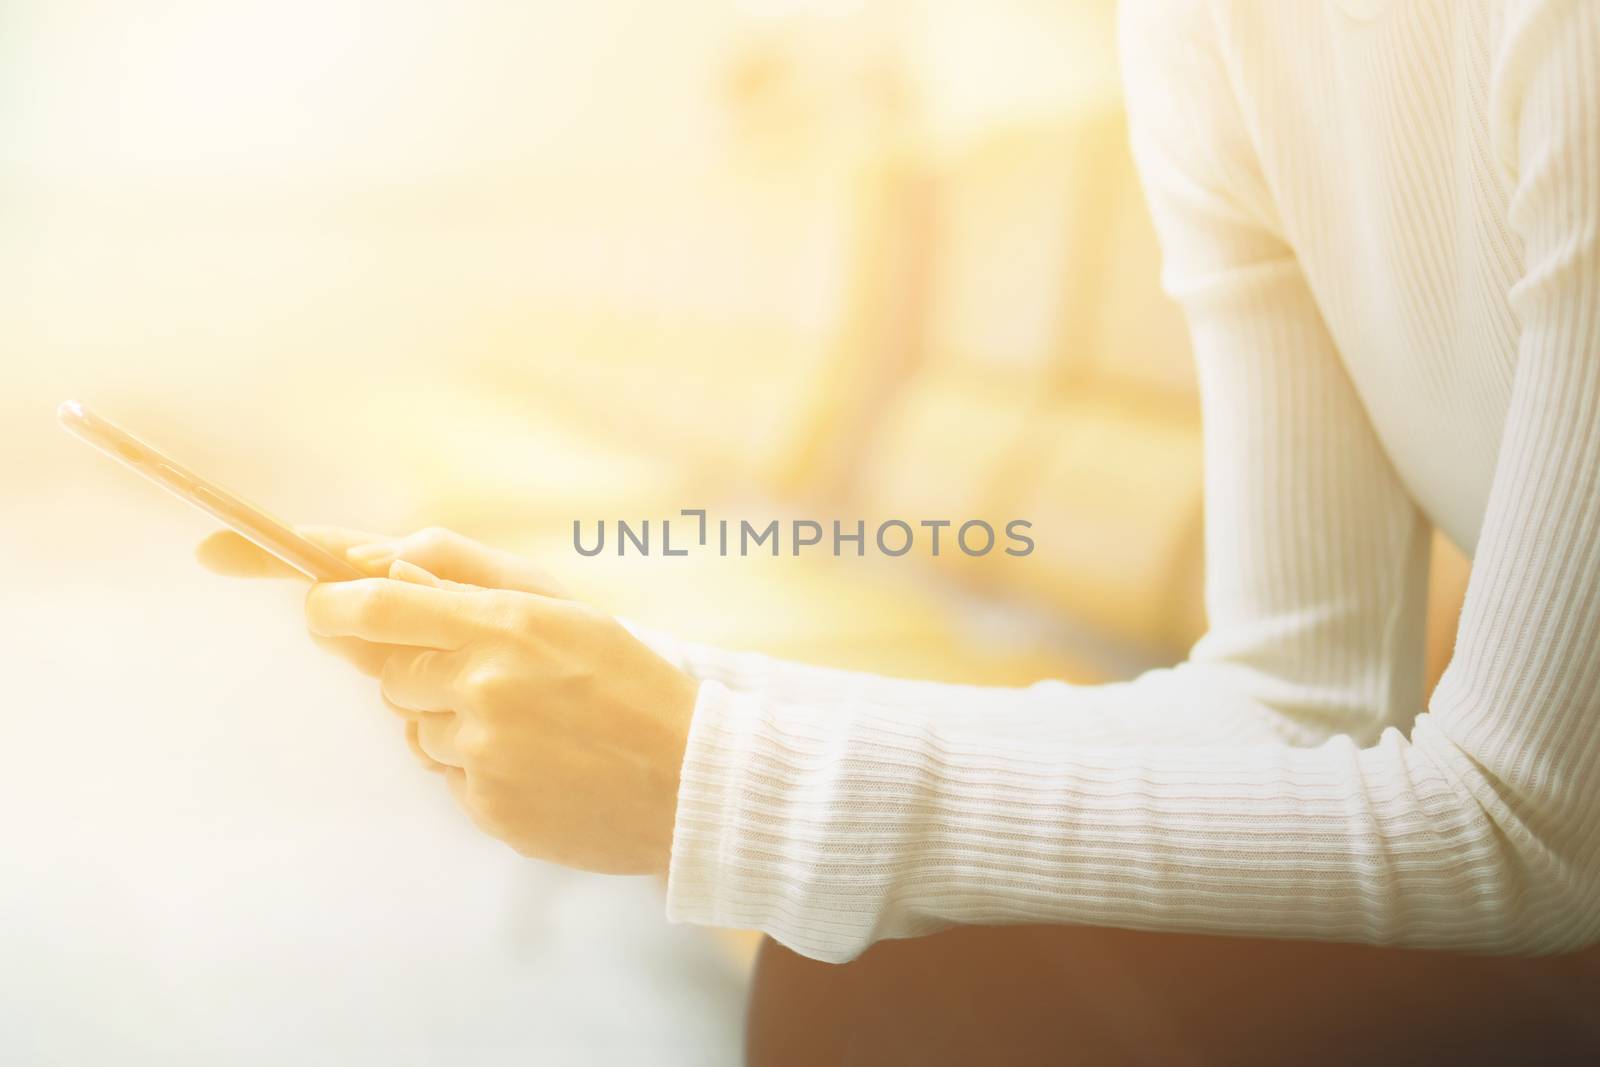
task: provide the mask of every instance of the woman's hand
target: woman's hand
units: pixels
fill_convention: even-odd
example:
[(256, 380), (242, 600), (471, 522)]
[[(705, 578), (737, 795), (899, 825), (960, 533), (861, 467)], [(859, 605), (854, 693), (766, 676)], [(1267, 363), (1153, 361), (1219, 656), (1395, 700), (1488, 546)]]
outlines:
[[(340, 544), (334, 534), (304, 530), (369, 570), (385, 564), (388, 577), (314, 585), (306, 598), (306, 618), (313, 635), (368, 650), (387, 703), (408, 719), (408, 733), (421, 755), (442, 767), (459, 804), (479, 827), (529, 856), (608, 873), (661, 873), (669, 856), (680, 768), (697, 689), (695, 681), (650, 651), (615, 620), (587, 606), (546, 593), (556, 588), (532, 565), (445, 532)], [(202, 546), (202, 560), (223, 573), (276, 573), (257, 549), (252, 556), (220, 534)], [(426, 555), (455, 578), (448, 580), (404, 557)], [(467, 575), (522, 588), (490, 588), (463, 580)]]

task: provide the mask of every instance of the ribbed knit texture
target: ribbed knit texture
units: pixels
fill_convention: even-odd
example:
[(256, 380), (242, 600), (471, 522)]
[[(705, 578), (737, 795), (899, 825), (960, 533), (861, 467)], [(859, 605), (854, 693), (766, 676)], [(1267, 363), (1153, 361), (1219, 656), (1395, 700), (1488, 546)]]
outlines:
[[(1165, 284), (1190, 317), (1205, 412), (1209, 632), (1184, 665), (1117, 685), (1006, 690), (891, 681), (650, 639), (703, 681), (683, 768), (668, 893), (672, 918), (763, 930), (807, 956), (843, 961), (879, 938), (913, 935), (951, 923), (1056, 922), (1437, 946), (1496, 952), (1563, 950), (1600, 940), (1600, 2), (1403, 2), (1358, 20), (1331, 3), (1214, 4), (1153, 0), (1124, 4), (1123, 47), (1134, 148), (1163, 243)], [(1476, 556), (1455, 656), (1425, 711), (1418, 666), (1430, 521)]]

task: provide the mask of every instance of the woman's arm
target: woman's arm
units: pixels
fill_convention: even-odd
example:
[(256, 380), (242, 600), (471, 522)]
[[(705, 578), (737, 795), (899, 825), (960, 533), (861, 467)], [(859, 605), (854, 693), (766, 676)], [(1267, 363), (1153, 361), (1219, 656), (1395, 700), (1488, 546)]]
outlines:
[[(1513, 223), (1524, 244), (1528, 272), (1512, 294), (1523, 325), (1512, 399), (1454, 659), (1426, 714), (1367, 749), (1345, 736), (1311, 749), (1276, 743), (1174, 747), (1156, 734), (1138, 743), (1084, 743), (1070, 731), (1010, 733), (1004, 720), (933, 720), (883, 702), (793, 703), (776, 694), (702, 684), (683, 765), (669, 879), (669, 913), (680, 919), (762, 929), (809, 956), (845, 960), (878, 938), (914, 935), (951, 922), (1044, 921), (1378, 942), (1504, 952), (1570, 950), (1600, 937), (1600, 344), (1600, 38), (1600, 10), (1575, 3), (1546, 5), (1508, 52), (1499, 101), (1517, 173)], [(1370, 706), (1367, 722), (1400, 724), (1416, 689), (1412, 666), (1421, 530), (1351, 403), (1301, 275), (1265, 216), (1231, 193), (1258, 178), (1229, 142), (1244, 133), (1141, 112), (1135, 99), (1136, 136), (1168, 257), (1168, 280), (1190, 312), (1207, 407), (1208, 464), (1277, 443), (1293, 448), (1208, 480), (1217, 631), (1195, 650), (1197, 704), (1222, 699), (1205, 688), (1224, 684), (1304, 721), (1344, 720)], [(1207, 79), (1204, 42), (1188, 42), (1157, 57), (1194, 64)], [(1134, 718), (1147, 713), (1138, 680), (1117, 691)], [(1342, 659), (1380, 633), (1382, 654)]]

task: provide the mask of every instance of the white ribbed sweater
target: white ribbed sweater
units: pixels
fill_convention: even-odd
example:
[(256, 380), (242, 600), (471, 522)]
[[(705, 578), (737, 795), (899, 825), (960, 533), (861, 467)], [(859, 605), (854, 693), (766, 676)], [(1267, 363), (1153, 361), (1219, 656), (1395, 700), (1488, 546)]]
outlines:
[[(1134, 148), (1163, 243), (1165, 283), (1190, 316), (1205, 415), (1208, 632), (1183, 665), (1115, 685), (996, 689), (895, 681), (655, 640), (659, 649), (702, 680), (684, 763), (667, 892), (672, 918), (762, 930), (808, 956), (843, 961), (879, 938), (915, 935), (949, 923), (1054, 922), (1440, 946), (1498, 952), (1566, 950), (1600, 937), (1600, 0), (1495, 4), (1452, 0), (1357, 4), (1126, 2), (1121, 36)], [(1429, 522), (1475, 555), (1455, 658), (1425, 711), (1418, 679)]]

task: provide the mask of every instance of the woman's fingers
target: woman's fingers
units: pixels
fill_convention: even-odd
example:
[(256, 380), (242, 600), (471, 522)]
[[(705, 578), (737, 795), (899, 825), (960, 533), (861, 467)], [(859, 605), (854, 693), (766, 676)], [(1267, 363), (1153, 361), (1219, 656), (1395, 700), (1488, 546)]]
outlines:
[(450, 767), (461, 767), (461, 759), (457, 751), (455, 741), (459, 723), (458, 717), (454, 715), (429, 715), (414, 721), (418, 746), (426, 756), (438, 763)]
[(442, 773), (449, 769), (447, 765), (435, 759), (423, 748), (420, 737), (420, 724), (418, 720), (407, 720), (404, 733), (408, 746), (414, 755), (426, 770)]
[(459, 767), (447, 767), (444, 772), (448, 787), (458, 807), (472, 819), (476, 825), (477, 820), (474, 814), (475, 806), (472, 801), (465, 771)]
[(421, 713), (455, 711), (454, 682), (459, 673), (458, 654), (423, 648), (401, 648), (390, 653), (380, 675), (382, 693), (386, 700), (402, 709)]
[(461, 764), (455, 743), (458, 719), (451, 711), (452, 699), (450, 687), (457, 670), (453, 660), (457, 654), (435, 650), (406, 648), (393, 651), (389, 656), (380, 675), (383, 701), (392, 711), (406, 719), (405, 734), (409, 748), (427, 770), (441, 772)]
[(315, 634), (332, 637), (355, 637), (378, 643), (440, 649), (460, 648), (485, 628), (478, 618), (477, 602), (487, 594), (455, 591), (387, 579), (372, 578), (314, 585), (307, 595), (305, 607), (308, 628)]
[(444, 772), (448, 786), (457, 805), (480, 830), (489, 835), (499, 837), (499, 830), (484, 815), (473, 786), (469, 780), (465, 770), (456, 766), (445, 767)]

